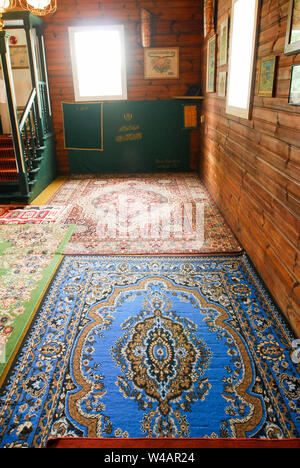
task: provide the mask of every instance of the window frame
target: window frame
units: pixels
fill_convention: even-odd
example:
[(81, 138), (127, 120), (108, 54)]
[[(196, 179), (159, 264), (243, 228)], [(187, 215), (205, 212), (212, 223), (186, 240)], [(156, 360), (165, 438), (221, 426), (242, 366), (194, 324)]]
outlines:
[[(124, 25), (96, 25), (90, 26), (84, 25), (86, 26), (72, 26), (68, 28), (72, 71), (75, 102), (116, 101), (127, 100), (127, 77), (126, 66), (125, 43), (125, 30)], [(118, 95), (113, 95), (81, 96), (79, 88), (79, 83), (77, 69), (78, 71), (75, 49), (74, 36), (76, 32), (80, 31), (105, 30), (115, 30), (119, 32), (121, 40), (121, 73), (122, 93)]]
[(233, 54), (234, 24), (236, 20), (234, 12), (236, 3), (244, 0), (232, 0), (231, 11), (231, 23), (230, 46), (229, 62), (228, 73), (227, 88), (226, 99), (226, 113), (242, 118), (246, 119), (250, 119), (251, 116), (254, 87), (255, 69), (254, 65), (255, 61), (257, 47), (258, 27), (258, 16), (259, 12), (260, 0), (255, 0), (254, 16), (254, 20), (252, 34), (251, 59), (250, 69), (249, 74), (248, 93), (247, 98), (247, 104), (246, 108), (241, 106), (242, 107), (234, 106), (229, 104), (230, 100), (230, 85), (232, 77), (232, 64), (234, 59), (232, 55)]

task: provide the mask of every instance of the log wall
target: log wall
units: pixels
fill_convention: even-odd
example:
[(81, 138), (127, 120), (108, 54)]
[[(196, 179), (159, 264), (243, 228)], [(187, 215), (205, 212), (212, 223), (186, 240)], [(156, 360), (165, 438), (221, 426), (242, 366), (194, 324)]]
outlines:
[[(190, 85), (199, 84), (201, 75), (202, 14), (201, 2), (192, 0), (100, 0), (59, 0), (57, 12), (52, 16), (46, 17), (45, 41), (54, 124), (57, 141), (58, 169), (60, 174), (68, 173), (69, 169), (67, 152), (64, 148), (62, 112), (61, 102), (74, 102), (74, 96), (68, 33), (68, 26), (92, 24), (124, 24), (126, 37), (126, 54), (128, 85), (128, 100), (143, 100), (170, 99), (174, 96), (184, 94)], [(145, 8), (153, 14), (153, 31), (151, 47), (180, 47), (180, 80), (144, 80), (144, 50), (141, 45), (140, 16), (140, 8)], [(197, 132), (191, 131), (191, 167), (195, 168), (200, 144)]]
[[(287, 22), (288, 0), (262, 0), (260, 16), (257, 59), (271, 55), (278, 55), (278, 64), (274, 97), (259, 97), (257, 91), (257, 75), (254, 96), (252, 119), (244, 120), (225, 113), (225, 97), (219, 97), (217, 93), (207, 93), (203, 108), (205, 120), (201, 136), (202, 145), (199, 169), (201, 177), (210, 190), (231, 227), (243, 245), (277, 303), (296, 332), (300, 337), (300, 147), (300, 107), (288, 105), (291, 65), (300, 62), (300, 55), (284, 56), (284, 46)], [(231, 0), (218, 1), (217, 22), (217, 33), (220, 33), (220, 24), (231, 12)], [(217, 85), (219, 71), (227, 71), (228, 65), (219, 66), (219, 53), (217, 53)], [(204, 61), (202, 80), (205, 84), (206, 65)], [(206, 40), (203, 44), (203, 57), (206, 57)]]

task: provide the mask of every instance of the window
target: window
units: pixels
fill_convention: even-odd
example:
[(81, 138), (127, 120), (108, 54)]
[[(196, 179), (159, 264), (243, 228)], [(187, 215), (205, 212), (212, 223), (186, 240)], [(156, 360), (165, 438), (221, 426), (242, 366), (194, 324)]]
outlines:
[(253, 87), (253, 66), (256, 42), (257, 28), (258, 6), (259, 0), (232, 0), (232, 7), (231, 14), (232, 18), (229, 69), (227, 95), (226, 112), (244, 118), (249, 118)]
[(120, 25), (113, 26), (81, 27), (69, 27), (69, 34), (72, 65), (75, 99), (77, 101), (127, 100), (127, 90), (125, 56), (124, 35), (124, 27)]

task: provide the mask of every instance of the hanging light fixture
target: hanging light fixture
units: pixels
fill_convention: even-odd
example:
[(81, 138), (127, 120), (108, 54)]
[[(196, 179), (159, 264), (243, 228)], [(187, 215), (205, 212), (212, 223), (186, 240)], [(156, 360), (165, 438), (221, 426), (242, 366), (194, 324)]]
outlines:
[(57, 7), (57, 0), (19, 0), (19, 3), (21, 7), (25, 10), (27, 10), (33, 14), (39, 16), (43, 16), (54, 13), (56, 11)]
[(10, 6), (10, 0), (0, 0), (0, 13), (4, 13)]
[(12, 8), (15, 8), (16, 4), (16, 0), (0, 0), (0, 30), (4, 29), (3, 28), (3, 22), (2, 15), (8, 10)]
[(2, 17), (3, 13), (4, 13), (17, 7), (18, 3), (22, 9), (26, 10), (35, 15), (39, 16), (43, 16), (54, 13), (57, 8), (57, 0), (0, 0), (0, 30), (4, 29), (3, 28), (3, 21)]

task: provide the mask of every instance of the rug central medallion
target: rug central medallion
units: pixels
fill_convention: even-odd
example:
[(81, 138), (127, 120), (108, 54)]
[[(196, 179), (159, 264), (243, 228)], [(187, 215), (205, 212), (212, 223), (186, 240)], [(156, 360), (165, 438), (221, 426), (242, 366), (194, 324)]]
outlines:
[[(92, 306), (87, 314), (88, 320), (77, 340), (71, 362), (73, 389), (68, 395), (69, 414), (77, 426), (85, 427), (89, 436), (106, 436), (129, 437), (139, 433), (147, 437), (189, 437), (197, 423), (194, 414), (201, 414), (206, 419), (216, 405), (228, 412), (227, 392), (229, 400), (240, 410), (239, 425), (247, 425), (252, 418), (254, 401), (246, 392), (248, 378), (252, 381), (251, 373), (245, 374), (239, 362), (247, 360), (247, 352), (234, 330), (226, 321), (228, 316), (225, 310), (217, 306), (212, 307), (196, 290), (189, 290), (167, 279), (152, 277), (140, 280), (136, 276), (137, 284), (124, 287), (116, 287), (107, 301), (101, 301)], [(225, 377), (229, 369), (232, 374), (230, 378)], [(209, 394), (219, 394), (218, 400)], [(255, 405), (261, 404), (256, 400)]]
[[(136, 324), (119, 339), (112, 350), (113, 357), (117, 365), (123, 370), (123, 374), (127, 376), (127, 381), (134, 388), (145, 394), (146, 400), (158, 402), (158, 412), (164, 420), (172, 411), (171, 402), (178, 398), (191, 393), (196, 389), (200, 392), (198, 375), (202, 375), (209, 362), (210, 352), (205, 343), (190, 334), (191, 330), (197, 332), (197, 326), (191, 321), (187, 330), (184, 326), (183, 319), (173, 313), (171, 317), (166, 315), (173, 305), (165, 299), (162, 293), (155, 292), (155, 285), (151, 284), (152, 292), (147, 298), (144, 304), (147, 316), (143, 318), (143, 313), (136, 318)], [(119, 381), (121, 390), (122, 377)], [(125, 391), (123, 396), (127, 396)]]

